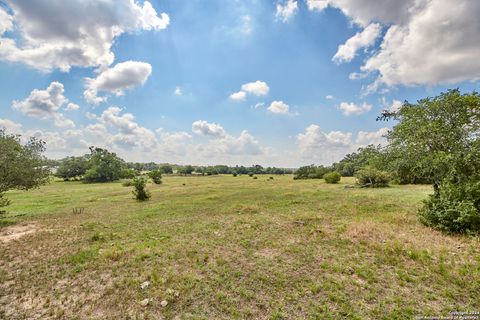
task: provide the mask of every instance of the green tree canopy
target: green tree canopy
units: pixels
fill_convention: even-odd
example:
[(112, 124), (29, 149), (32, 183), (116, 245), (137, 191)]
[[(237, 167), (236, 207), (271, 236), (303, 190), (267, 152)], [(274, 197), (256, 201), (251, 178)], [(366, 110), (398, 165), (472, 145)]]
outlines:
[(65, 179), (63, 180), (68, 180), (74, 178), (79, 178), (85, 174), (89, 166), (88, 161), (88, 156), (75, 157), (71, 156), (73, 157), (68, 157), (62, 160), (55, 174), (56, 176)]
[(437, 197), (442, 183), (445, 179), (455, 183), (460, 183), (480, 177), (480, 143), (479, 139), (480, 131), (480, 97), (478, 93), (462, 94), (457, 90), (450, 90), (436, 97), (419, 100), (416, 104), (405, 102), (398, 112), (385, 111), (380, 118), (384, 120), (394, 119), (398, 122), (388, 135), (390, 160), (398, 167), (407, 166), (412, 174), (421, 179), (431, 181), (434, 186)]
[(45, 159), (42, 154), (45, 150), (45, 143), (33, 137), (28, 140), (25, 144), (21, 144), (20, 136), (7, 134), (2, 128), (0, 131), (0, 208), (9, 204), (9, 202), (4, 196), (5, 192), (12, 189), (28, 190), (39, 186), (48, 182), (49, 170), (46, 164)]
[(85, 174), (84, 178), (86, 182), (107, 182), (117, 180), (120, 178), (122, 171), (126, 166), (124, 161), (115, 154), (105, 149), (93, 147), (90, 147), (91, 154), (89, 161), (89, 168)]
[(188, 165), (181, 167), (178, 169), (178, 173), (185, 175), (189, 175), (193, 173), (192, 172), (196, 169), (191, 165)]
[(379, 146), (371, 145), (367, 145), (369, 146), (358, 148), (357, 151), (346, 155), (343, 159), (338, 162), (333, 164), (334, 170), (339, 172), (343, 176), (354, 176), (356, 172), (367, 166), (375, 167), (379, 169), (385, 167), (385, 157), (384, 150)]
[(432, 227), (451, 232), (480, 232), (480, 95), (475, 92), (468, 94), (462, 94), (457, 90), (451, 90), (436, 97), (423, 99), (414, 104), (405, 102), (399, 111), (393, 112), (384, 112), (380, 119), (393, 119), (399, 121), (388, 135), (389, 143), (389, 157), (396, 168), (401, 168), (413, 177), (430, 181), (433, 185), (434, 195), (429, 198), (419, 212), (420, 221)]
[(320, 165), (318, 167), (312, 164), (313, 165), (303, 166), (298, 168), (294, 173), (294, 178), (295, 180), (300, 179), (322, 179), (325, 174), (331, 171), (331, 169)]
[(173, 172), (173, 167), (169, 164), (161, 164), (159, 167), (162, 173), (167, 174), (172, 174)]

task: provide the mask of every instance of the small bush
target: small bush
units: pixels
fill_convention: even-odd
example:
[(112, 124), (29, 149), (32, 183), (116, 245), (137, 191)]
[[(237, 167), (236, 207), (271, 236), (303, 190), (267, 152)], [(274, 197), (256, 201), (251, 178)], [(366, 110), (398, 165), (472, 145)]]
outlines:
[(256, 176), (254, 176), (253, 179), (258, 179), (258, 177)]
[(424, 206), (418, 212), (420, 221), (426, 225), (444, 231), (460, 233), (476, 233), (480, 232), (480, 182), (470, 183), (461, 186), (449, 183), (443, 184), (440, 193), (438, 197), (432, 196), (424, 202)]
[(234, 178), (235, 177), (237, 176), (237, 173), (234, 173), (232, 174)]
[(325, 173), (326, 174), (327, 173), (329, 169), (325, 167), (321, 166), (310, 165), (308, 166), (304, 166), (297, 169), (294, 174), (294, 180), (305, 179), (322, 179)]
[(341, 180), (341, 174), (335, 171), (334, 172), (326, 173), (323, 177), (326, 183), (332, 184), (336, 184), (337, 183)]
[(10, 202), (5, 196), (4, 198), (4, 193), (0, 193), (0, 214), (2, 214), (6, 212), (6, 211), (1, 208), (4, 207), (9, 206)]
[(355, 177), (357, 178), (357, 183), (365, 187), (387, 187), (390, 180), (390, 176), (389, 173), (372, 167), (365, 167), (355, 173)]
[(255, 176), (254, 175), (254, 174), (250, 172), (250, 173), (247, 174), (251, 177)]
[(123, 179), (132, 179), (139, 174), (138, 173), (136, 170), (130, 169), (123, 169), (120, 173), (120, 178)]
[(127, 181), (123, 181), (122, 184), (123, 187), (129, 187), (133, 186), (133, 184), (132, 180), (125, 180)]
[(161, 184), (162, 182), (162, 175), (161, 170), (153, 170), (148, 173), (148, 175), (152, 180), (155, 184)]
[(133, 193), (138, 201), (144, 201), (148, 200), (151, 196), (150, 192), (145, 188), (147, 182), (145, 178), (141, 177), (137, 177), (132, 180), (134, 188)]

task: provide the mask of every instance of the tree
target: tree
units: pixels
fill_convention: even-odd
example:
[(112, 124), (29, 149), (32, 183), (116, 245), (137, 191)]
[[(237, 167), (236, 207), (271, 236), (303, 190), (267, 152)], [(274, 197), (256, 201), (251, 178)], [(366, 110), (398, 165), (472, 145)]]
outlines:
[(140, 172), (134, 169), (129, 168), (125, 168), (121, 170), (119, 177), (122, 179), (132, 179), (140, 174)]
[(119, 179), (122, 171), (125, 167), (124, 161), (118, 157), (115, 153), (110, 152), (105, 149), (93, 147), (90, 147), (91, 154), (89, 161), (89, 168), (85, 174), (84, 178), (86, 182), (107, 182), (117, 180)]
[(247, 168), (243, 166), (236, 166), (235, 171), (236, 172), (239, 174), (248, 174), (248, 172), (249, 172)]
[(263, 168), (262, 166), (257, 164), (258, 165), (253, 165), (253, 166), (249, 168), (249, 172), (253, 172), (255, 174), (263, 174)]
[[(480, 220), (480, 193), (474, 190), (480, 178), (480, 95), (476, 92), (462, 95), (458, 89), (448, 91), (436, 97), (419, 100), (416, 104), (405, 102), (397, 112), (384, 111), (378, 120), (392, 120), (399, 121), (388, 135), (390, 160), (393, 164), (403, 164), (417, 178), (431, 181), (435, 193), (426, 203), (422, 210), (423, 222), (439, 228), (456, 231), (469, 229), (468, 226), (480, 229), (480, 223), (474, 222)], [(464, 218), (464, 214), (468, 214), (470, 223), (462, 223), (461, 227), (452, 228), (452, 225)], [(477, 217), (472, 218), (471, 208), (475, 208)], [(439, 219), (432, 219), (435, 215)]]
[(161, 171), (161, 172), (165, 174), (171, 174), (173, 173), (173, 169), (171, 165), (167, 164), (163, 164), (159, 167)]
[(150, 171), (158, 170), (159, 168), (159, 166), (157, 164), (153, 162), (148, 162), (150, 163), (144, 163), (143, 166), (143, 170)]
[(56, 172), (55, 175), (66, 180), (74, 179), (83, 176), (86, 172), (88, 168), (88, 158), (85, 156), (81, 157), (68, 157), (62, 160), (61, 161), (59, 167)]
[(146, 184), (146, 179), (142, 177), (135, 177), (132, 181), (132, 183), (134, 187), (133, 193), (138, 201), (144, 201), (148, 200), (151, 196), (150, 192), (145, 188)]
[(211, 174), (230, 174), (232, 172), (230, 168), (226, 165), (217, 165), (213, 168), (212, 168), (206, 172), (210, 171), (211, 172), (213, 173)]
[(371, 166), (380, 169), (384, 168), (386, 164), (385, 161), (385, 155), (383, 149), (379, 146), (370, 145), (365, 147), (360, 148), (355, 152), (346, 155), (342, 160), (337, 163), (333, 164), (333, 168), (337, 171), (343, 176), (354, 176), (357, 171), (366, 166)]
[(190, 165), (188, 165), (181, 167), (178, 171), (179, 173), (184, 175), (188, 175), (192, 174), (192, 173), (195, 169), (194, 167)]
[(217, 170), (216, 166), (214, 167), (208, 166), (210, 167), (205, 168), (205, 174), (209, 176), (213, 175), (217, 175), (220, 173)]
[(457, 90), (451, 90), (436, 97), (419, 100), (417, 104), (404, 103), (401, 109), (396, 112), (385, 111), (379, 119), (386, 120), (393, 119), (399, 122), (387, 136), (390, 144), (389, 152), (392, 156), (392, 161), (408, 162), (416, 176), (432, 181), (436, 197), (439, 195), (442, 182), (446, 179), (460, 183), (479, 176), (480, 172), (480, 143), (479, 139), (480, 131), (480, 95), (475, 92), (463, 95)]
[(300, 167), (295, 172), (294, 178), (295, 180), (300, 179), (322, 179), (325, 174), (330, 171), (330, 169), (323, 166), (318, 166), (318, 167), (312, 164), (312, 165)]
[(33, 137), (25, 144), (21, 143), (19, 135), (10, 135), (0, 128), (0, 209), (10, 203), (5, 196), (5, 192), (12, 189), (27, 190), (35, 188), (48, 182), (50, 172), (47, 166), (45, 166), (45, 159), (42, 154), (45, 150), (45, 143)]
[(162, 174), (160, 170), (153, 170), (148, 173), (148, 175), (152, 180), (155, 184), (161, 184), (162, 182)]

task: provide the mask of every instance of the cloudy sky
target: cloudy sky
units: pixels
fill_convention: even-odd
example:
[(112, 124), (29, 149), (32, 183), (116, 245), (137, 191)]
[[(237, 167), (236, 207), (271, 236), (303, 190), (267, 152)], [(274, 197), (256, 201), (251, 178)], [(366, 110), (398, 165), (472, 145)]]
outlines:
[(129, 161), (149, 161), (187, 164), (255, 164), (291, 167), (307, 164), (329, 164), (362, 145), (384, 143), (382, 137), (393, 124), (374, 121), (382, 109), (397, 108), (405, 99), (411, 102), (457, 87), (466, 92), (479, 89), (480, 69), (480, 0), (385, 0), (191, 0), (187, 1), (165, 0), (0, 0), (0, 127), (5, 127), (8, 132), (40, 137), (47, 142), (47, 156), (54, 158), (87, 153), (90, 145), (107, 147)]

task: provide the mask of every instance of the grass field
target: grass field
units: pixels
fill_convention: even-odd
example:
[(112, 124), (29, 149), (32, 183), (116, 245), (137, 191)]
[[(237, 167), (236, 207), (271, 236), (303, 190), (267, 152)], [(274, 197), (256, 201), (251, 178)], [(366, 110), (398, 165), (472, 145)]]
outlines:
[[(411, 319), (421, 315), (446, 315), (451, 311), (480, 311), (480, 244), (478, 238), (446, 235), (423, 226), (417, 221), (416, 210), (430, 191), (429, 186), (394, 186), (383, 189), (344, 188), (354, 180), (346, 178), (339, 185), (329, 185), (320, 180), (294, 181), (291, 176), (275, 176), (271, 182), (264, 175), (255, 180), (247, 176), (213, 176), (209, 177), (164, 177), (163, 185), (149, 185), (153, 199), (142, 204), (132, 199), (131, 188), (122, 187), (120, 183), (84, 184), (77, 182), (55, 182), (34, 191), (7, 193), (12, 202), (7, 216), (0, 220), (3, 240), (0, 244), (0, 319), (246, 319)], [(13, 232), (24, 232), (23, 236), (10, 241), (4, 240)], [(73, 214), (72, 207), (85, 207), (85, 213)], [(150, 285), (142, 289), (141, 284), (147, 281)]]

